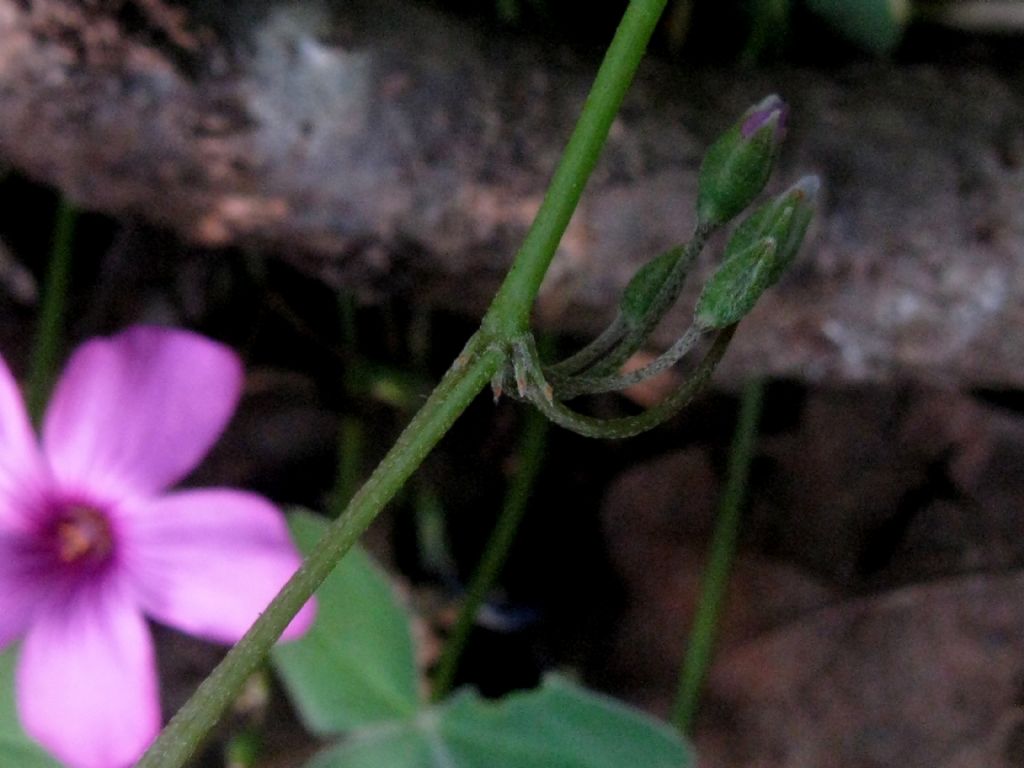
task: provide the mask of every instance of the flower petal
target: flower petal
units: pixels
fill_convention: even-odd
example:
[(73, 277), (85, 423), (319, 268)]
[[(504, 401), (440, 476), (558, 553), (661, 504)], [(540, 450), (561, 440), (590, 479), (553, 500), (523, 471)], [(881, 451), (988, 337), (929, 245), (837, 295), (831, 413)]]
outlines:
[(17, 670), (16, 694), (19, 711), (26, 732), (72, 768), (125, 768), (135, 762), (160, 729), (160, 716), (155, 664), (151, 636), (140, 613), (125, 597), (109, 590), (104, 594), (88, 594), (57, 609), (49, 609), (37, 617), (23, 644)]
[(0, 651), (27, 631), (34, 607), (45, 599), (46, 584), (34, 576), (38, 572), (37, 563), (23, 537), (19, 533), (0, 533)]
[[(139, 591), (138, 599), (145, 613), (162, 622), (189, 633), (219, 642), (233, 643), (241, 637), (300, 564), (300, 556), (292, 542), (282, 515), (266, 498), (250, 493), (223, 488), (174, 493), (150, 500), (137, 500), (124, 521), (126, 566)], [(312, 623), (314, 608), (312, 601), (303, 608), (289, 626), (282, 638), (291, 640), (304, 632)]]
[(170, 486), (195, 467), (222, 432), (235, 407), (242, 385), (242, 368), (237, 356), (225, 346), (188, 331), (138, 326), (111, 337), (89, 341), (76, 350), (58, 384), (44, 422), (43, 448), (62, 486), (123, 494), (153, 492)]
[(45, 473), (30, 421), (17, 385), (5, 362), (0, 357), (0, 536), (7, 526), (16, 526), (25, 519), (28, 507), (33, 503), (30, 499), (37, 494), (44, 481)]

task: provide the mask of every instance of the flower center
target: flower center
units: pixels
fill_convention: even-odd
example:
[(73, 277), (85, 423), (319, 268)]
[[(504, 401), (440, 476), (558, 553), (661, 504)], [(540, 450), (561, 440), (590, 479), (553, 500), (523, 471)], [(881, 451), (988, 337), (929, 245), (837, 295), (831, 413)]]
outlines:
[(95, 562), (103, 561), (111, 554), (114, 542), (112, 529), (106, 515), (93, 507), (77, 504), (68, 507), (57, 521), (55, 530), (57, 553), (61, 561), (68, 564), (86, 561)]

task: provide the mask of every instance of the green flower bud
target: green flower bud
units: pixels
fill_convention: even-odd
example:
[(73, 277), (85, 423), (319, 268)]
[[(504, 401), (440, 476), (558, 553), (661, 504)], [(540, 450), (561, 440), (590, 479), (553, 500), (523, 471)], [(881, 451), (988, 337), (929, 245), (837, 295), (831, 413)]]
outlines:
[(758, 299), (769, 286), (777, 247), (776, 241), (769, 236), (756, 241), (743, 250), (735, 251), (727, 257), (705, 285), (697, 303), (695, 311), (695, 324), (705, 330), (720, 329), (736, 323), (750, 311)]
[(669, 277), (675, 265), (682, 256), (682, 247), (674, 247), (644, 264), (634, 275), (624, 290), (620, 300), (620, 312), (627, 325), (634, 328), (641, 325), (648, 313), (659, 291)]
[(719, 137), (706, 153), (700, 169), (697, 205), (698, 222), (703, 225), (717, 226), (730, 220), (746, 207), (762, 190), (770, 174), (785, 132), (788, 113), (788, 108), (777, 95), (771, 95), (749, 109), (735, 125)]
[(775, 260), (769, 275), (770, 284), (774, 284), (793, 261), (803, 240), (814, 213), (820, 182), (816, 176), (805, 176), (787, 190), (772, 200), (758, 207), (737, 227), (725, 249), (725, 260), (729, 259), (733, 253), (745, 250), (758, 241), (766, 237), (772, 237), (777, 245)]

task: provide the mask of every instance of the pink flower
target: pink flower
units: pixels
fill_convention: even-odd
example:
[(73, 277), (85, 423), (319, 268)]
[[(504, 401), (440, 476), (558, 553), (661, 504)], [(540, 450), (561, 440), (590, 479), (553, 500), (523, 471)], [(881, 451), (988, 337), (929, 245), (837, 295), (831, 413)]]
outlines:
[[(40, 449), (12, 375), (0, 358), (0, 649), (23, 636), (16, 678), (18, 712), (27, 732), (73, 768), (123, 768), (136, 760), (157, 733), (161, 722), (153, 644), (143, 614), (183, 631), (219, 642), (236, 642), (298, 566), (299, 559), (280, 512), (264, 497), (233, 489), (167, 490), (196, 466), (222, 432), (238, 400), (242, 383), (241, 363), (228, 348), (190, 332), (136, 326), (110, 338), (89, 341), (76, 350), (56, 388), (44, 420)], [(311, 603), (293, 620), (284, 637), (295, 638), (311, 624), (314, 609)]]

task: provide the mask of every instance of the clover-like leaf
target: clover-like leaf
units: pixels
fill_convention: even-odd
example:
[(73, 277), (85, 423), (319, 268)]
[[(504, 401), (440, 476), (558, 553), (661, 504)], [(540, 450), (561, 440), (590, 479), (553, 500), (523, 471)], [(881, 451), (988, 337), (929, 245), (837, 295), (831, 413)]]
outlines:
[(694, 764), (689, 748), (672, 728), (614, 700), (591, 692), (556, 676), (548, 676), (539, 689), (512, 694), (501, 700), (488, 701), (469, 691), (460, 692), (448, 702), (424, 711), (412, 719), (390, 725), (356, 731), (340, 745), (316, 756), (306, 768), (534, 768), (688, 768)]
[[(356, 546), (347, 554), (317, 592), (318, 606), (315, 624), (301, 639), (276, 646), (271, 658), (305, 726), (317, 734), (333, 734), (361, 726), (413, 715), (420, 708), (419, 684), (408, 615), (398, 599), (387, 576), (365, 551)], [(304, 510), (290, 515), (290, 528), (299, 548), (307, 554), (328, 525), (323, 518)]]

